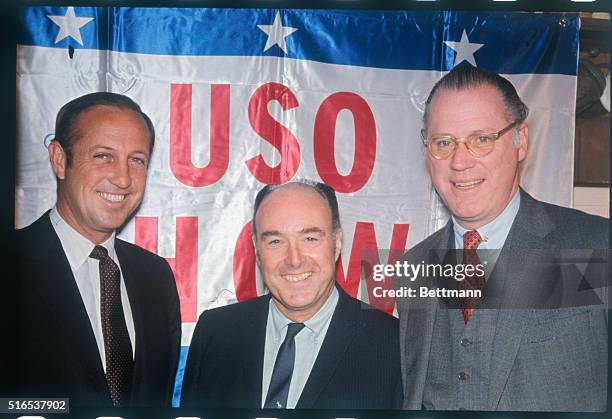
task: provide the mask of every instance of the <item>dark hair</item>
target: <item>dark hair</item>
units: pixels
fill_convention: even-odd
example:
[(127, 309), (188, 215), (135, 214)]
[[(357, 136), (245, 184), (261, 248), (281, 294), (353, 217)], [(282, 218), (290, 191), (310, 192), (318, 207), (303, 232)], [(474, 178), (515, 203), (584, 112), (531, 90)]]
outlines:
[(154, 149), (155, 133), (153, 125), (149, 117), (143, 112), (138, 104), (128, 97), (120, 94), (108, 92), (95, 92), (74, 99), (62, 106), (57, 115), (56, 120), (54, 141), (58, 141), (66, 154), (67, 160), (67, 164), (70, 165), (72, 160), (72, 149), (75, 138), (75, 127), (78, 117), (86, 111), (96, 106), (108, 106), (132, 111), (141, 116), (145, 123), (149, 132), (150, 144), (150, 150)]
[(269, 185), (264, 186), (257, 194), (255, 200), (253, 213), (252, 228), (253, 235), (256, 235), (256, 217), (258, 209), (265, 198), (273, 192), (279, 189), (294, 185), (302, 185), (308, 187), (318, 193), (326, 202), (330, 208), (332, 219), (332, 227), (334, 231), (340, 228), (340, 222), (338, 204), (335, 192), (333, 188), (323, 183), (305, 179), (300, 179), (283, 184)]
[(495, 88), (500, 94), (506, 108), (508, 122), (513, 122), (517, 121), (522, 122), (527, 118), (529, 110), (525, 104), (520, 98), (515, 88), (509, 80), (495, 73), (492, 73), (482, 69), (468, 65), (457, 67), (454, 68), (440, 79), (433, 87), (429, 95), (425, 104), (425, 109), (423, 117), (423, 123), (425, 130), (427, 127), (430, 104), (438, 90), (464, 90), (485, 85)]

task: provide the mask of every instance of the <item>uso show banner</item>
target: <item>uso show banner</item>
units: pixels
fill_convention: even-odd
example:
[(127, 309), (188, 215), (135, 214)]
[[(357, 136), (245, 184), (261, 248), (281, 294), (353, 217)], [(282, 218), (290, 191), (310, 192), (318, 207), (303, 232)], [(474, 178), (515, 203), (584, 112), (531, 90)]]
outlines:
[(337, 190), (345, 241), (335, 277), (348, 293), (393, 314), (394, 301), (372, 298), (373, 281), (361, 272), (361, 249), (383, 248), (396, 250), (381, 256), (380, 263), (394, 263), (394, 258), (442, 226), (449, 219), (428, 178), (419, 134), (424, 103), (434, 82), (456, 65), (474, 65), (508, 76), (530, 108), (528, 158), (524, 163), (522, 185), (539, 199), (567, 206), (571, 205), (573, 170), (573, 145), (579, 18), (574, 14), (529, 13), (239, 9), (108, 8), (82, 7), (23, 7), (21, 11), (17, 66), (18, 152), (16, 228), (28, 225), (56, 203), (56, 182), (48, 161), (46, 145), (53, 137), (55, 115), (61, 106), (73, 98), (96, 90), (124, 93), (139, 103), (155, 124), (157, 136), (142, 207), (119, 235), (167, 259), (174, 271), (181, 300), (184, 347), (188, 347), (196, 320), (203, 310), (248, 299), (266, 292), (256, 267), (250, 236), (253, 198), (264, 184), (287, 182), (296, 178), (310, 178), (327, 183)]

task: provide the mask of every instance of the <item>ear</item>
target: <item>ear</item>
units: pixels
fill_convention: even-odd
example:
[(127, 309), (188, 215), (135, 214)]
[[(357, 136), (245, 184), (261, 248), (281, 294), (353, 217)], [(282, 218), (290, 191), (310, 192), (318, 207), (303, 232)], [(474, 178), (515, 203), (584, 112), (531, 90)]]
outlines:
[(64, 180), (67, 164), (67, 157), (65, 152), (60, 144), (57, 140), (53, 140), (48, 146), (48, 150), (50, 162), (53, 170), (56, 176), (60, 180)]
[(337, 262), (338, 259), (341, 253), (343, 240), (343, 232), (341, 228), (338, 228), (335, 233), (335, 261)]
[(528, 146), (528, 125), (526, 121), (520, 125), (518, 132), (519, 138), (519, 144), (518, 161), (524, 160), (527, 154)]

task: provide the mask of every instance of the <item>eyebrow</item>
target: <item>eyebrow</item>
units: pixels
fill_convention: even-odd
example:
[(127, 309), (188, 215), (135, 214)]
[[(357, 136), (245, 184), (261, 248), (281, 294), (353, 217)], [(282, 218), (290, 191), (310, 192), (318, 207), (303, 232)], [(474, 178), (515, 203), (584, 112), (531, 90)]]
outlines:
[(103, 145), (94, 145), (90, 148), (93, 152), (93, 150), (100, 149), (109, 150), (111, 151), (116, 150), (112, 147), (111, 147)]
[[(94, 151), (98, 149), (102, 149), (111, 151), (115, 151), (116, 150), (115, 148), (103, 145), (95, 145), (91, 147), (91, 150)], [(149, 155), (149, 152), (145, 150), (135, 150), (130, 153), (132, 154), (138, 154)]]
[(318, 227), (309, 227), (311, 228), (306, 228), (300, 231), (301, 234), (318, 233), (325, 235), (325, 231)]
[[(472, 131), (464, 137), (476, 134), (487, 134), (496, 133), (495, 129), (491, 128), (486, 128), (484, 129), (477, 129)], [(452, 134), (446, 133), (436, 133), (431, 136), (432, 137), (444, 137), (461, 138), (463, 138)]]
[[(316, 233), (325, 235), (325, 231), (322, 229), (318, 227), (308, 227), (310, 228), (305, 228), (299, 231), (300, 234), (307, 234)], [(280, 231), (276, 230), (268, 230), (261, 233), (260, 238), (264, 238), (272, 236), (278, 236), (282, 235)]]
[(273, 236), (279, 236), (280, 234), (280, 232), (276, 230), (268, 230), (263, 232), (262, 232), (260, 236), (263, 238)]

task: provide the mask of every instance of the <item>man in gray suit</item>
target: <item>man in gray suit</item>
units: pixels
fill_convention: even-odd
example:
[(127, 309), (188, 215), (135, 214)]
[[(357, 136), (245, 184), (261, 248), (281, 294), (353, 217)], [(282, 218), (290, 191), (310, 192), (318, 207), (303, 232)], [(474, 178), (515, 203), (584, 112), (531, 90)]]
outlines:
[(402, 262), (456, 267), (469, 265), (484, 268), (484, 276), (474, 273), (463, 275), (437, 273), (410, 279), (397, 277), (397, 289), (425, 287), (430, 293), (416, 294), (417, 298), (398, 298), (405, 409), (460, 410), (601, 411), (606, 409), (607, 383), (607, 360), (606, 263), (596, 263), (594, 255), (606, 257), (608, 245), (608, 220), (536, 200), (519, 187), (519, 164), (526, 156), (528, 145), (527, 108), (510, 82), (502, 77), (470, 66), (453, 69), (434, 86), (426, 103), (422, 136), (426, 149), (426, 162), (434, 187), (452, 215), (447, 225), (407, 252)]

